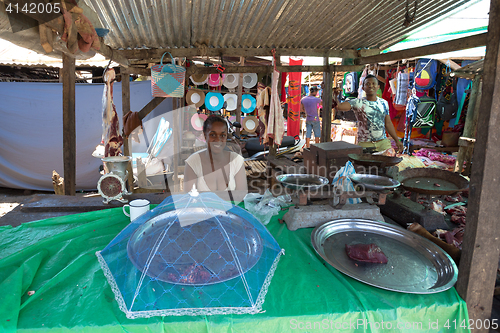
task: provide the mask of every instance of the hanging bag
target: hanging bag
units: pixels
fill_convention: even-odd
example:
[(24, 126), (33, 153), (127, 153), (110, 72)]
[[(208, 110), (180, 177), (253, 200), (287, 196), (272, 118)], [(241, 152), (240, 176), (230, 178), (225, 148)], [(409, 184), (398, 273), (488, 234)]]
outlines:
[(435, 120), (436, 101), (434, 98), (427, 96), (423, 96), (419, 98), (419, 102), (417, 106), (417, 112), (414, 124), (413, 123), (413, 128), (433, 128)]
[[(162, 56), (160, 64), (155, 65), (151, 67), (151, 75), (152, 97), (184, 97), (184, 86), (186, 69), (182, 66), (175, 65), (174, 59), (169, 52), (165, 52)], [(163, 64), (163, 57), (168, 53), (172, 60), (172, 64)]]
[(432, 59), (418, 59), (415, 68), (415, 88), (420, 91), (427, 90), (435, 86), (436, 82), (437, 70), (437, 61)]
[(444, 121), (448, 121), (456, 117), (458, 110), (458, 102), (456, 92), (456, 80), (453, 78), (449, 78), (446, 83), (442, 90), (437, 102), (437, 113), (440, 119)]

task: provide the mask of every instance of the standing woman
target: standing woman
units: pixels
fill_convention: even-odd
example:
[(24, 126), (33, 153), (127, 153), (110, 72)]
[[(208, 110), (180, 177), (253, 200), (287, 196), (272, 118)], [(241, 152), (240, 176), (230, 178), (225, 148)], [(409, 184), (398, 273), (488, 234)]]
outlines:
[(242, 200), (248, 189), (243, 156), (225, 149), (228, 133), (227, 121), (222, 117), (218, 115), (211, 115), (205, 121), (203, 127), (203, 131), (207, 144), (207, 148), (199, 151), (188, 157), (185, 162), (184, 181), (184, 191), (190, 191), (195, 183), (198, 192), (219, 192), (228, 191), (228, 196), (224, 195), (224, 199), (228, 199), (238, 201)]

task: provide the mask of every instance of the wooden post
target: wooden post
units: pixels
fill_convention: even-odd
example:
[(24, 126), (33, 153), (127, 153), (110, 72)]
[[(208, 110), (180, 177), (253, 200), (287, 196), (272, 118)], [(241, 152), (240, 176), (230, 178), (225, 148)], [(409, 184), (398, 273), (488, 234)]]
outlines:
[[(237, 91), (237, 100), (236, 117), (236, 121), (240, 123), (241, 125), (241, 113), (242, 95), (243, 85), (242, 87), (243, 81), (243, 73), (239, 73), (239, 79)], [(240, 57), (240, 66), (244, 66), (245, 61), (245, 57)], [(236, 133), (239, 137), (240, 133), (240, 129), (236, 127)]]
[[(468, 211), (458, 278), (456, 288), (461, 297), (466, 300), (469, 316), (475, 323), (480, 321), (484, 323), (490, 319), (500, 248), (499, 236), (500, 232), (500, 224), (497, 219), (500, 214), (500, 206), (498, 202), (498, 189), (500, 185), (500, 133), (498, 129), (498, 119), (500, 119), (500, 23), (500, 1), (492, 0), (490, 4), (488, 35), (484, 65), (483, 89), (478, 123), (478, 127), (471, 178)], [(484, 328), (474, 331), (489, 332)]]
[[(467, 112), (465, 123), (464, 130), (462, 137), (471, 139), (475, 137), (476, 130), (477, 126), (477, 117), (479, 113), (479, 109), (481, 98), (481, 75), (478, 74), (474, 77)], [(462, 139), (460, 139), (459, 144), (460, 145), (455, 165), (454, 172), (462, 173), (463, 163), (466, 158), (466, 154), (470, 159), (470, 152), (473, 148), (467, 143)]]
[(324, 57), (324, 65), (328, 70), (323, 72), (323, 77), (324, 87), (322, 99), (322, 105), (323, 103), (321, 138), (321, 142), (331, 142), (331, 129), (332, 107), (332, 70), (329, 64), (329, 57)]
[[(130, 111), (130, 88), (129, 73), (126, 68), (122, 66), (120, 69), (121, 80), (122, 90), (122, 114), (123, 116)], [(129, 162), (127, 168), (128, 174), (127, 178), (128, 182), (129, 191), (134, 192), (132, 162)], [(123, 137), (123, 152), (124, 156), (132, 156), (130, 149), (129, 142), (128, 138)]]
[(64, 171), (64, 195), (76, 195), (76, 135), (75, 112), (75, 81), (76, 77), (75, 72), (75, 59), (63, 52), (63, 68), (62, 72), (63, 92), (63, 149)]
[[(275, 159), (277, 154), (277, 147), (274, 143), (274, 138), (273, 140), (269, 142), (269, 159)], [(280, 56), (277, 52), (276, 54), (276, 66), (281, 66), (281, 63)], [(281, 80), (282, 78), (281, 73), (280, 71), (278, 82), (278, 88), (277, 86), (278, 91), (277, 94), (279, 94), (279, 92), (281, 85)], [(274, 133), (273, 133), (274, 135), (276, 134)]]

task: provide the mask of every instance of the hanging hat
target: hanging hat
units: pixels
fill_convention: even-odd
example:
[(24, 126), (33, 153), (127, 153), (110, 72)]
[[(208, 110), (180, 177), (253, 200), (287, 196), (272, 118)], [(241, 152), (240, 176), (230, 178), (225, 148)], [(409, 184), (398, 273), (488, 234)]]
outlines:
[(197, 107), (201, 107), (203, 104), (205, 100), (205, 96), (204, 92), (198, 89), (189, 89), (186, 95), (186, 103), (189, 105), (194, 105)]
[(194, 85), (204, 85), (208, 80), (208, 74), (194, 74), (189, 77)]
[(258, 75), (255, 73), (245, 73), (243, 76), (242, 84), (244, 88), (251, 88), (255, 86), (257, 84), (258, 80)]
[(231, 111), (236, 110), (237, 108), (237, 101), (238, 99), (236, 94), (225, 94), (224, 97), (224, 99), (226, 103), (226, 110)]
[[(221, 81), (221, 77), (220, 74), (209, 74), (208, 77), (208, 85), (213, 87), (217, 87), (220, 86)], [(225, 76), (225, 74), (222, 74), (222, 81), (224, 80)]]
[(205, 104), (207, 108), (211, 111), (217, 111), (221, 109), (223, 107), (224, 101), (223, 95), (220, 93), (216, 93), (210, 92), (206, 94), (205, 99)]
[(249, 133), (254, 133), (256, 130), (259, 124), (259, 121), (257, 117), (253, 116), (248, 116), (243, 119), (242, 126), (245, 131)]
[(202, 131), (204, 122), (207, 118), (207, 116), (208, 115), (195, 113), (191, 118), (191, 124), (194, 129), (198, 131)]
[(243, 96), (242, 94), (242, 100), (241, 105), (242, 109), (241, 111), (245, 113), (250, 113), (254, 111), (256, 106), (256, 99), (252, 96), (248, 94), (244, 94)]
[(239, 82), (239, 74), (226, 74), (225, 79), (224, 77), (223, 85), (229, 89), (232, 89), (237, 87)]

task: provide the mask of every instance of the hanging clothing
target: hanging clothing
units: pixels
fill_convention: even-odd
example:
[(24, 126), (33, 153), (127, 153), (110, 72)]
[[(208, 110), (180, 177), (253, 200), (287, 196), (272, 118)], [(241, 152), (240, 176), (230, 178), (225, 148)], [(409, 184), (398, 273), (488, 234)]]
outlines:
[(282, 114), (280, 101), (278, 93), (278, 88), (279, 74), (280, 74), (277, 70), (273, 70), (272, 81), (271, 96), (269, 114), (269, 120), (267, 130), (267, 136), (274, 141), (274, 144), (281, 145), (282, 140), (284, 133), (284, 119)]
[(411, 156), (410, 145), (411, 134), (413, 127), (413, 125), (416, 119), (417, 111), (417, 107), (420, 100), (416, 95), (417, 94), (413, 94), (408, 100), (406, 107), (406, 121), (405, 136), (403, 142), (404, 148), (403, 153)]

